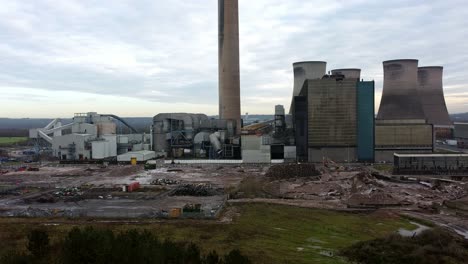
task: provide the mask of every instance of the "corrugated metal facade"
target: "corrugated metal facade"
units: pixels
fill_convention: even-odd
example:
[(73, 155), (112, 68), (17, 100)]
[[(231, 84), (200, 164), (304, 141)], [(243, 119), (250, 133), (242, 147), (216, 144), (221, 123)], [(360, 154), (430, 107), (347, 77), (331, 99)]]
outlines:
[(357, 120), (356, 79), (345, 80), (323, 79), (321, 80), (308, 80), (308, 143), (309, 147), (323, 147), (327, 146), (334, 147), (345, 146), (347, 147), (356, 146), (357, 134)]
[(386, 149), (391, 148), (400, 149), (411, 148), (409, 149), (421, 148), (425, 148), (432, 149), (433, 143), (433, 129), (432, 125), (410, 124), (405, 124), (403, 125), (377, 125), (375, 128), (375, 134), (376, 140), (375, 144), (377, 149)]
[(374, 81), (364, 81), (358, 82), (357, 89), (357, 100), (358, 104), (357, 109), (357, 126), (358, 148), (357, 147), (358, 160), (363, 161), (373, 161), (374, 159), (375, 138), (374, 131), (375, 120), (374, 99), (374, 89), (375, 85)]

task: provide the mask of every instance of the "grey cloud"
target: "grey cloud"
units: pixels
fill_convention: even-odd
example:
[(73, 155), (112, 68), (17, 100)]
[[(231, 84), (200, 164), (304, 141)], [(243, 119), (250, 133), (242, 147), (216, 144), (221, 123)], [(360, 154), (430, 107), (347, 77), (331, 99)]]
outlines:
[[(3, 40), (0, 44), (0, 87), (15, 86), (42, 89), (53, 91), (68, 90), (100, 94), (133, 97), (156, 102), (212, 104), (216, 109), (217, 101), (217, 0), (188, 1), (184, 0), (97, 1), (85, 0), (68, 0), (12, 1), (0, 0), (0, 36)], [(468, 55), (465, 51), (468, 31), (462, 29), (468, 27), (468, 9), (461, 0), (435, 1), (371, 1), (353, 0), (349, 1), (257, 0), (240, 0), (241, 24), (241, 76), (243, 108), (270, 112), (268, 101), (273, 105), (282, 101), (288, 106), (292, 90), (292, 62), (302, 60), (327, 60), (329, 69), (340, 67), (360, 67), (365, 79), (374, 79), (379, 93), (382, 86), (382, 60), (401, 58), (418, 58), (423, 65), (441, 65), (445, 67), (445, 85), (457, 89), (446, 89), (446, 95), (460, 93), (467, 83)]]

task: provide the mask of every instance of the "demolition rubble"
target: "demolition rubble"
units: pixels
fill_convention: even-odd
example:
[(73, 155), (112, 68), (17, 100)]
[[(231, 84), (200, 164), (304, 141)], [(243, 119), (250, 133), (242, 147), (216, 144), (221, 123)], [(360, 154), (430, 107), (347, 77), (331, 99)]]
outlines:
[(387, 172), (379, 171), (371, 166), (329, 166), (308, 164), (248, 165), (160, 165), (156, 169), (144, 170), (143, 166), (117, 165), (111, 166), (87, 165), (60, 165), (52, 163), (36, 166), (37, 170), (11, 170), (0, 176), (0, 216), (43, 217), (166, 218), (217, 218), (228, 204), (251, 202), (275, 203), (296, 206), (352, 211), (386, 209), (399, 211), (432, 214), (449, 214), (454, 207), (458, 208), (457, 214), (466, 209), (468, 214), (467, 198), (468, 190), (463, 178), (453, 179), (445, 177), (421, 176), (414, 177), (394, 176)]

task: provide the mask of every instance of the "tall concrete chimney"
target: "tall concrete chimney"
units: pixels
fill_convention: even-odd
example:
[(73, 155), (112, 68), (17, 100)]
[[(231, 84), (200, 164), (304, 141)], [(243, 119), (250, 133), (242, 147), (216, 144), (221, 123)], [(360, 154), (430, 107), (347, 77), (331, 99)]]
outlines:
[(240, 85), (239, 47), (239, 28), (238, 5), (238, 0), (218, 0), (219, 40), (219, 115), (220, 119), (231, 119), (237, 121), (237, 131), (240, 135), (241, 125)]

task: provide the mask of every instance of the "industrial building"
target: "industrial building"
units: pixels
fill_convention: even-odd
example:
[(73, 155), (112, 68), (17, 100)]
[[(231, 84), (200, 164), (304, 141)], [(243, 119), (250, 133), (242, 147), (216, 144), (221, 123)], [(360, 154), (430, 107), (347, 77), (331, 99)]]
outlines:
[[(139, 152), (146, 151), (151, 151), (151, 136), (144, 134), (138, 134), (134, 128), (129, 125), (122, 119), (114, 115), (103, 115), (92, 112), (88, 113), (81, 113), (75, 114), (72, 122), (62, 126), (60, 119), (55, 119), (44, 128), (32, 129), (29, 132), (29, 137), (33, 139), (37, 139), (38, 143), (45, 143), (51, 150), (51, 154), (55, 157), (63, 161), (99, 161), (106, 160), (110, 161), (125, 160), (116, 158), (120, 155), (129, 155), (138, 156)], [(119, 121), (129, 128), (134, 133), (130, 134), (117, 134), (115, 120)]]
[(244, 163), (264, 163), (287, 162), (296, 162), (296, 147), (295, 145), (292, 118), (285, 114), (284, 106), (278, 104), (275, 108), (275, 119), (268, 122), (259, 123), (247, 126), (242, 129), (242, 158)]
[(468, 148), (468, 123), (454, 123), (454, 137), (457, 142), (459, 148)]
[(406, 153), (411, 154), (420, 153), (424, 153), (428, 154), (434, 152), (434, 132), (433, 125), (427, 124), (425, 120), (419, 120), (376, 120), (375, 133), (375, 160), (378, 162), (392, 162), (394, 153), (398, 153), (402, 154)]
[(181, 158), (185, 157), (196, 158), (225, 159), (240, 159), (240, 136), (237, 132), (237, 120), (210, 119), (205, 114), (175, 113), (162, 113), (154, 116), (152, 129), (153, 133), (153, 147), (158, 156), (177, 158)]
[[(295, 138), (298, 161), (320, 162), (327, 158), (337, 162), (374, 161), (374, 82), (368, 82), (360, 81), (360, 69), (343, 69), (331, 71), (337, 74), (325, 75), (325, 62), (308, 62), (306, 67), (297, 67), (303, 63), (293, 64), (295, 76), (299, 78), (295, 81), (295, 88), (292, 109), (295, 132)], [(296, 86), (302, 81), (304, 75), (315, 77), (303, 79), (302, 88), (298, 89)], [(306, 72), (308, 68), (315, 73)]]
[(468, 171), (468, 154), (394, 154), (394, 174), (411, 175), (467, 175)]

